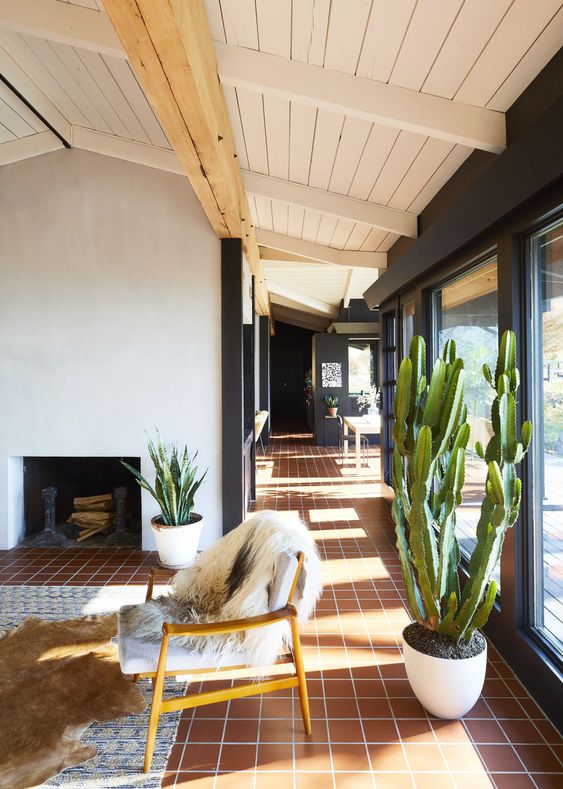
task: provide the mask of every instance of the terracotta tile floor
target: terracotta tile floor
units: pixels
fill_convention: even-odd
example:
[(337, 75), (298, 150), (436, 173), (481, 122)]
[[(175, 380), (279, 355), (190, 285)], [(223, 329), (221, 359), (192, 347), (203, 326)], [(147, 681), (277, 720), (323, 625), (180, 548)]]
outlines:
[[(372, 455), (370, 467), (356, 478), (352, 462), (341, 469), (332, 449), (313, 447), (307, 437), (286, 436), (276, 435), (265, 457), (260, 454), (257, 509), (291, 510), (301, 515), (315, 532), (323, 562), (325, 587), (315, 618), (303, 635), (313, 719), (313, 735), (308, 739), (303, 732), (298, 703), (289, 690), (270, 696), (243, 699), (184, 713), (163, 785), (223, 789), (303, 789), (383, 787), (496, 787), (500, 789), (563, 787), (562, 739), (492, 647), (483, 697), (463, 721), (443, 721), (427, 715), (410, 691), (401, 658), (400, 633), (408, 619), (402, 598), (400, 574), (389, 511), (379, 495), (379, 458)], [(146, 567), (156, 562), (153, 554), (124, 550), (85, 549), (65, 552), (41, 549), (18, 549), (0, 554), (0, 582), (11, 584), (106, 584), (145, 583)]]

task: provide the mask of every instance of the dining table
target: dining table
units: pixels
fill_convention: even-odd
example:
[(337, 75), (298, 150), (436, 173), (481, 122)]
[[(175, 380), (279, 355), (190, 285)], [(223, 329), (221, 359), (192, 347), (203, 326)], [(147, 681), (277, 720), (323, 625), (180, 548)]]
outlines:
[[(343, 416), (343, 431), (345, 437), (352, 431), (355, 435), (355, 455), (356, 473), (360, 475), (361, 469), (361, 435), (368, 435), (379, 434), (381, 429), (381, 416), (378, 414), (369, 414), (362, 416)], [(345, 459), (348, 455), (348, 441), (345, 439), (343, 449)]]

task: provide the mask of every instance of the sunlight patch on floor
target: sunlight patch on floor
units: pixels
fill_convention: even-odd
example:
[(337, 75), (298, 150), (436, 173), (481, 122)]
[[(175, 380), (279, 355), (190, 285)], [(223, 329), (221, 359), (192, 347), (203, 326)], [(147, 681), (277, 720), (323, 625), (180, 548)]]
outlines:
[(362, 539), (367, 538), (367, 534), (363, 528), (360, 527), (356, 528), (334, 529), (312, 529), (311, 531), (315, 540), (318, 542), (327, 540), (356, 539)]
[[(348, 508), (338, 507), (340, 508), (318, 509), (308, 509), (308, 516), (311, 523), (322, 523), (340, 521), (355, 521), (359, 520), (359, 516), (355, 508)], [(351, 530), (344, 530), (349, 533)]]

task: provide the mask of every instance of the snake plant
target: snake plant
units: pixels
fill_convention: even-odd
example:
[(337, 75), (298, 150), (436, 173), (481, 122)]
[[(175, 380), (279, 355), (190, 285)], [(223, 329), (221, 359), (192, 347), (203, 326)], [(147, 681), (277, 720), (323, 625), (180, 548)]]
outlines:
[(207, 469), (199, 479), (196, 479), (198, 468), (194, 463), (197, 456), (197, 451), (191, 458), (188, 453), (187, 447), (180, 453), (177, 445), (173, 445), (168, 452), (158, 432), (155, 443), (149, 436), (147, 442), (148, 451), (155, 468), (155, 480), (154, 488), (139, 471), (124, 461), (120, 461), (134, 476), (140, 486), (149, 492), (157, 502), (160, 508), (162, 524), (170, 526), (180, 526), (190, 523), (194, 504), (194, 498), (206, 475)]
[(523, 422), (519, 439), (517, 428), (517, 392), (519, 385), (519, 372), (516, 366), (516, 338), (511, 330), (502, 335), (495, 373), (485, 364), (482, 373), (494, 392), (491, 417), (492, 435), (486, 448), (476, 441), (475, 451), (487, 468), (485, 488), (476, 534), (477, 541), (469, 562), (468, 577), (462, 592), (459, 579), (460, 554), (456, 533), (456, 510), (461, 505), (465, 471), (465, 459), (470, 433), (464, 397), (465, 375), (463, 360), (456, 356), (455, 341), (449, 340), (442, 357), (435, 362), (429, 384), (426, 378), (426, 349), (423, 337), (413, 337), (409, 354), (400, 364), (394, 406), (393, 486), (395, 494), (392, 512), (408, 605), (415, 620), (425, 627), (453, 639), (470, 641), (475, 630), (485, 625), (495, 600), (497, 587), (492, 575), (498, 563), (506, 532), (518, 518), (522, 484), (515, 469), (529, 447), (532, 429), (531, 422)]

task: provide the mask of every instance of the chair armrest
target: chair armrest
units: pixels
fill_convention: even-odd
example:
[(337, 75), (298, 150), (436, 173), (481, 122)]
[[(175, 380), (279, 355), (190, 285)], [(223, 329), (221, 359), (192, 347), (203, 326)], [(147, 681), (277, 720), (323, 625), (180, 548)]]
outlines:
[(243, 619), (209, 623), (182, 624), (164, 623), (163, 632), (168, 636), (206, 636), (218, 634), (224, 634), (249, 630), (267, 626), (273, 623), (296, 617), (297, 611), (294, 606), (288, 605), (273, 612)]
[(145, 601), (146, 602), (152, 599), (154, 585), (156, 575), (167, 575), (169, 579), (174, 575), (174, 571), (171, 571), (165, 568), (160, 568), (151, 567), (149, 570), (149, 577)]

